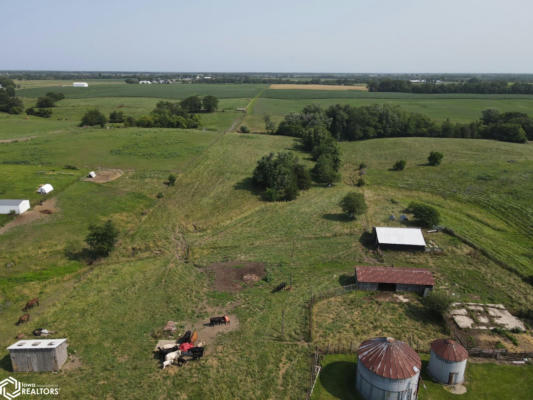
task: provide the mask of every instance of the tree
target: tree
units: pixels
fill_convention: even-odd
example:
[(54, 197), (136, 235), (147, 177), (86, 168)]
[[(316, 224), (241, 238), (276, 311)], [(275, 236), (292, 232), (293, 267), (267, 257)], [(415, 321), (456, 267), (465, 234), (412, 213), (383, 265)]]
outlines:
[(254, 184), (265, 189), (265, 198), (272, 201), (284, 200), (289, 201), (295, 199), (298, 195), (300, 190), (307, 190), (310, 186), (309, 173), (305, 167), (298, 162), (298, 158), (292, 152), (283, 152), (276, 155), (272, 152), (267, 156), (262, 157), (258, 162), (253, 174), (253, 180)]
[(85, 240), (89, 246), (92, 256), (96, 258), (99, 257), (105, 257), (109, 255), (114, 248), (118, 237), (119, 232), (110, 219), (105, 224), (100, 226), (94, 225), (89, 225), (89, 232)]
[(46, 97), (48, 97), (52, 99), (56, 102), (61, 100), (65, 98), (65, 96), (63, 93), (59, 92), (48, 92), (47, 94), (46, 92)]
[(363, 194), (355, 192), (350, 192), (342, 199), (339, 205), (346, 214), (351, 218), (355, 218), (355, 216), (363, 214), (367, 211), (367, 206)]
[(434, 166), (439, 166), (443, 158), (443, 154), (439, 152), (431, 152), (429, 156), (428, 157), (428, 161), (429, 165)]
[(406, 165), (406, 161), (404, 160), (400, 160), (396, 162), (393, 167), (394, 170), (399, 171), (404, 170), (404, 169)]
[(244, 133), (249, 133), (250, 131), (250, 129), (245, 125), (241, 125), (239, 129), (239, 132)]
[(276, 130), (276, 126), (274, 122), (272, 120), (270, 116), (271, 115), (265, 115), (264, 118), (265, 125), (265, 129), (266, 133), (270, 134), (274, 134)]
[(174, 186), (176, 180), (176, 176), (172, 174), (171, 173), (168, 177), (168, 185), (170, 186)]
[(139, 83), (139, 79), (137, 78), (126, 78), (125, 81), (127, 84), (137, 84)]
[(419, 203), (413, 202), (409, 204), (408, 211), (414, 215), (416, 222), (425, 227), (432, 227), (438, 225), (440, 221), (440, 215), (438, 211), (434, 208), (430, 206)]
[(36, 109), (32, 107), (26, 110), (26, 114), (45, 118), (50, 118), (52, 114), (52, 112), (51, 110), (47, 108), (43, 108), (39, 109), (39, 108)]
[(80, 125), (81, 126), (92, 126), (99, 125), (103, 128), (105, 125), (107, 121), (105, 115), (98, 110), (97, 109), (93, 109), (86, 112), (82, 118)]
[(180, 102), (181, 108), (187, 112), (192, 113), (198, 113), (202, 111), (202, 101), (199, 96), (191, 96), (187, 98), (186, 98)]
[(217, 110), (219, 99), (214, 96), (209, 95), (204, 97), (203, 97), (202, 101), (203, 107), (204, 108), (206, 112), (211, 113), (216, 111)]
[(120, 123), (124, 122), (124, 113), (121, 111), (112, 111), (110, 114), (109, 118), (109, 122), (112, 123)]
[(55, 105), (55, 100), (52, 98), (48, 96), (43, 96), (45, 97), (39, 97), (37, 100), (36, 106), (40, 108), (47, 108), (54, 107)]
[(316, 182), (325, 184), (330, 185), (334, 182), (340, 179), (340, 177), (334, 167), (334, 162), (328, 155), (324, 154), (319, 157), (315, 165), (311, 171), (311, 175)]

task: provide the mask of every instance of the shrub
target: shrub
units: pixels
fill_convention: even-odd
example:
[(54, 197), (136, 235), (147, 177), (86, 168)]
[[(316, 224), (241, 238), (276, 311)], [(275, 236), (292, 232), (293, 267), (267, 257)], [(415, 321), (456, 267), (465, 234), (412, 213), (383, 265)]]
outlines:
[(124, 113), (121, 111), (112, 111), (110, 114), (109, 118), (109, 122), (112, 123), (120, 123), (124, 122)]
[(428, 161), (429, 165), (434, 166), (439, 166), (443, 158), (443, 154), (439, 152), (431, 152), (429, 156), (428, 157)]
[(396, 162), (393, 167), (394, 170), (399, 171), (404, 170), (404, 169), (406, 165), (406, 161), (404, 160), (400, 160)]
[(46, 92), (46, 97), (48, 97), (52, 99), (56, 102), (61, 100), (65, 98), (65, 96), (63, 93), (59, 92), (48, 92), (47, 94)]
[(363, 162), (361, 162), (359, 166), (360, 171), (361, 170), (367, 168), (367, 164)]
[(357, 180), (356, 184), (358, 187), (362, 187), (362, 186), (366, 185), (366, 181), (361, 177)]
[(44, 118), (50, 118), (52, 114), (52, 110), (46, 108), (36, 109), (32, 107), (26, 110), (26, 114)]
[(80, 126), (92, 126), (99, 125), (103, 128), (105, 125), (107, 121), (105, 115), (98, 110), (97, 109), (93, 109), (86, 112), (81, 121)]
[(172, 174), (171, 173), (168, 177), (168, 185), (170, 186), (174, 186), (176, 180), (176, 176)]
[(155, 196), (159, 199), (160, 199), (164, 197), (163, 193), (161, 192), (160, 192)]
[(136, 122), (135, 118), (131, 116), (126, 116), (124, 120), (124, 126), (127, 127), (132, 127), (136, 126)]
[(440, 221), (440, 215), (438, 211), (434, 208), (430, 206), (421, 203), (411, 202), (407, 210), (414, 215), (416, 222), (425, 227), (432, 227), (438, 225)]
[(115, 246), (118, 236), (118, 231), (110, 219), (103, 226), (92, 225), (89, 226), (89, 233), (85, 240), (89, 246), (92, 257), (103, 257), (108, 256)]
[(443, 318), (451, 303), (452, 303), (452, 299), (444, 292), (438, 292), (432, 291), (431, 293), (422, 299), (422, 303), (423, 303), (428, 312), (439, 318)]
[(64, 166), (64, 169), (74, 170), (78, 170), (78, 167), (77, 167), (73, 165), (68, 164)]
[(350, 192), (341, 201), (339, 205), (342, 209), (349, 217), (354, 218), (358, 215), (364, 214), (367, 210), (367, 206), (363, 194), (354, 192)]
[(250, 131), (250, 129), (245, 125), (241, 125), (239, 129), (239, 132), (242, 133), (249, 133)]
[(43, 96), (45, 97), (39, 97), (37, 100), (36, 107), (41, 108), (47, 108), (54, 107), (55, 105), (55, 100), (52, 98), (48, 96)]

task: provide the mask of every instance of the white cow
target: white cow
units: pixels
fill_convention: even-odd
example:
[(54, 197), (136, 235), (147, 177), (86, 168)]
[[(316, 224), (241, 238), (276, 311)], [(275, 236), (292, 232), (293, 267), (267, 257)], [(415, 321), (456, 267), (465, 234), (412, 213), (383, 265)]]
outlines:
[(166, 354), (165, 359), (165, 360), (163, 363), (163, 369), (164, 369), (168, 366), (172, 365), (179, 357), (181, 355), (181, 351), (180, 350), (176, 350), (176, 351)]

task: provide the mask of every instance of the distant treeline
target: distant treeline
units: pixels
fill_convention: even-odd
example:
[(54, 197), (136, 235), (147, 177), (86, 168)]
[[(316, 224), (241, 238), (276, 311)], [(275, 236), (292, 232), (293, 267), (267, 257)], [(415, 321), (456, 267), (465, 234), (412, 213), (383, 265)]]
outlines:
[(370, 92), (395, 92), (418, 93), (429, 93), (433, 94), (446, 93), (460, 93), (483, 94), (533, 94), (533, 84), (525, 82), (516, 82), (509, 84), (508, 81), (498, 80), (483, 80), (472, 78), (465, 82), (449, 83), (443, 83), (427, 81), (414, 83), (408, 80), (388, 79), (381, 79), (373, 80), (368, 83), (368, 88)]
[(484, 110), (481, 119), (468, 124), (452, 123), (448, 120), (442, 123), (437, 122), (422, 114), (404, 111), (399, 106), (385, 105), (374, 105), (357, 107), (337, 104), (324, 109), (316, 105), (306, 106), (301, 112), (288, 114), (277, 128), (276, 134), (298, 137), (304, 139), (317, 127), (322, 127), (328, 130), (333, 138), (343, 141), (352, 141), (376, 138), (397, 137), (434, 137), (491, 139), (512, 142), (523, 143), (533, 139), (533, 119), (526, 114), (517, 112), (511, 112), (501, 113), (496, 110)]
[(19, 114), (23, 112), (24, 108), (22, 100), (16, 97), (15, 90), (15, 86), (14, 82), (10, 79), (4, 77), (0, 77), (0, 112), (4, 112), (12, 114)]

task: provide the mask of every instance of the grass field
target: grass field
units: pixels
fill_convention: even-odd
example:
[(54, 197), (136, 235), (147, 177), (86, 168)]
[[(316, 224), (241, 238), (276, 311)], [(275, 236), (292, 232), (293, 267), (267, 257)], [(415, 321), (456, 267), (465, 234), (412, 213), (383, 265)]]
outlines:
[(367, 91), (367, 87), (365, 84), (355, 85), (341, 85), (319, 84), (271, 84), (268, 89), (281, 90), (328, 90), (335, 91), (354, 90)]
[[(533, 371), (533, 365), (524, 366), (500, 365), (486, 363), (479, 364), (469, 363), (467, 367), (465, 379), (466, 381), (467, 393), (459, 396), (446, 391), (442, 385), (432, 382), (430, 377), (424, 373), (428, 359), (428, 355), (422, 355), (423, 367), (422, 383), (419, 389), (418, 396), (419, 400), (462, 399), (505, 399), (510, 398), (518, 400), (528, 400), (533, 389), (533, 380), (529, 379)], [(355, 383), (357, 360), (356, 355), (325, 355), (322, 365), (322, 369), (313, 394), (312, 400), (330, 400), (334, 399), (351, 400), (361, 400), (355, 388)]]
[[(0, 138), (35, 136), (32, 140), (0, 144), (0, 188), (1, 198), (27, 197), (36, 202), (35, 187), (45, 179), (57, 187), (49, 197), (56, 200), (57, 212), (30, 224), (17, 227), (0, 236), (0, 346), (4, 349), (20, 334), (42, 326), (68, 338), (71, 358), (80, 361), (56, 374), (16, 374), (25, 382), (60, 384), (63, 398), (102, 399), (195, 398), (304, 399), (309, 379), (309, 355), (314, 343), (308, 343), (307, 301), (313, 293), (341, 287), (353, 274), (353, 265), (379, 263), (430, 268), (436, 276), (437, 288), (451, 291), (457, 300), (503, 303), (511, 310), (531, 307), (533, 291), (515, 272), (531, 273), (533, 149), (528, 145), (477, 140), (406, 138), (341, 143), (344, 161), (342, 181), (330, 188), (316, 185), (292, 202), (268, 203), (254, 189), (249, 180), (258, 159), (269, 152), (293, 150), (307, 166), (313, 165), (308, 155), (299, 151), (294, 138), (226, 132), (245, 116), (261, 118), (263, 105), (272, 103), (278, 119), (290, 101), (259, 97), (264, 86), (220, 87), (222, 112), (203, 116), (205, 130), (118, 128), (80, 128), (75, 125), (85, 109), (97, 106), (106, 112), (119, 108), (136, 115), (147, 114), (156, 102), (183, 84), (152, 87), (169, 93), (142, 97), (124, 93), (135, 85), (94, 85), (94, 97), (62, 99), (50, 120), (0, 115)], [(415, 297), (410, 305), (387, 303), (354, 292), (316, 305), (315, 340), (347, 343), (385, 331), (427, 344), (428, 337), (445, 334), (439, 324), (429, 322)], [(513, 267), (506, 270), (455, 238), (441, 233), (427, 237), (443, 248), (443, 254), (392, 252), (377, 254), (360, 239), (373, 225), (389, 223), (389, 214), (399, 215), (412, 199), (435, 205), (443, 215), (443, 223)], [(172, 319), (182, 330), (223, 312), (237, 316), (240, 327), (208, 343), (208, 354), (201, 361), (162, 371), (151, 353), (156, 341), (152, 335)], [(237, 292), (221, 292), (213, 289), (213, 277), (203, 269), (212, 263), (233, 260), (264, 262), (268, 278)], [(112, 219), (120, 230), (119, 242), (110, 257), (90, 265), (70, 255), (82, 249), (88, 225)], [(506, 382), (517, 378), (503, 366), (481, 366), (470, 374), (469, 396), (484, 398), (500, 390), (483, 384), (500, 371)], [(347, 221), (337, 203), (350, 191), (362, 191), (370, 208), (365, 216)], [(119, 168), (125, 173), (113, 182), (98, 184), (81, 180), (90, 169)], [(30, 323), (14, 326), (27, 299), (38, 296), (42, 305), (32, 310)], [(337, 389), (317, 388), (317, 392), (343, 399), (351, 384), (344, 379)], [(445, 159), (439, 168), (422, 165), (431, 150), (443, 151)], [(365, 188), (352, 186), (359, 162), (368, 163)], [(6, 350), (0, 351), (0, 380), (13, 374)], [(407, 168), (400, 173), (388, 170), (397, 159), (407, 159)], [(292, 290), (273, 294), (272, 289), (282, 281), (292, 282)], [(174, 187), (163, 184), (170, 173), (178, 176)], [(394, 315), (388, 322), (380, 319), (383, 309)], [(24, 100), (30, 104), (41, 88), (33, 88), (30, 97)], [(365, 317), (373, 322), (366, 327), (358, 322)], [(188, 85), (195, 87), (216, 89), (218, 85)], [(248, 114), (233, 110), (248, 105)], [(360, 307), (360, 313), (350, 313), (351, 307)], [(340, 377), (344, 368), (331, 370)], [(63, 169), (68, 163), (80, 169)], [(333, 309), (337, 319), (327, 314)]]

